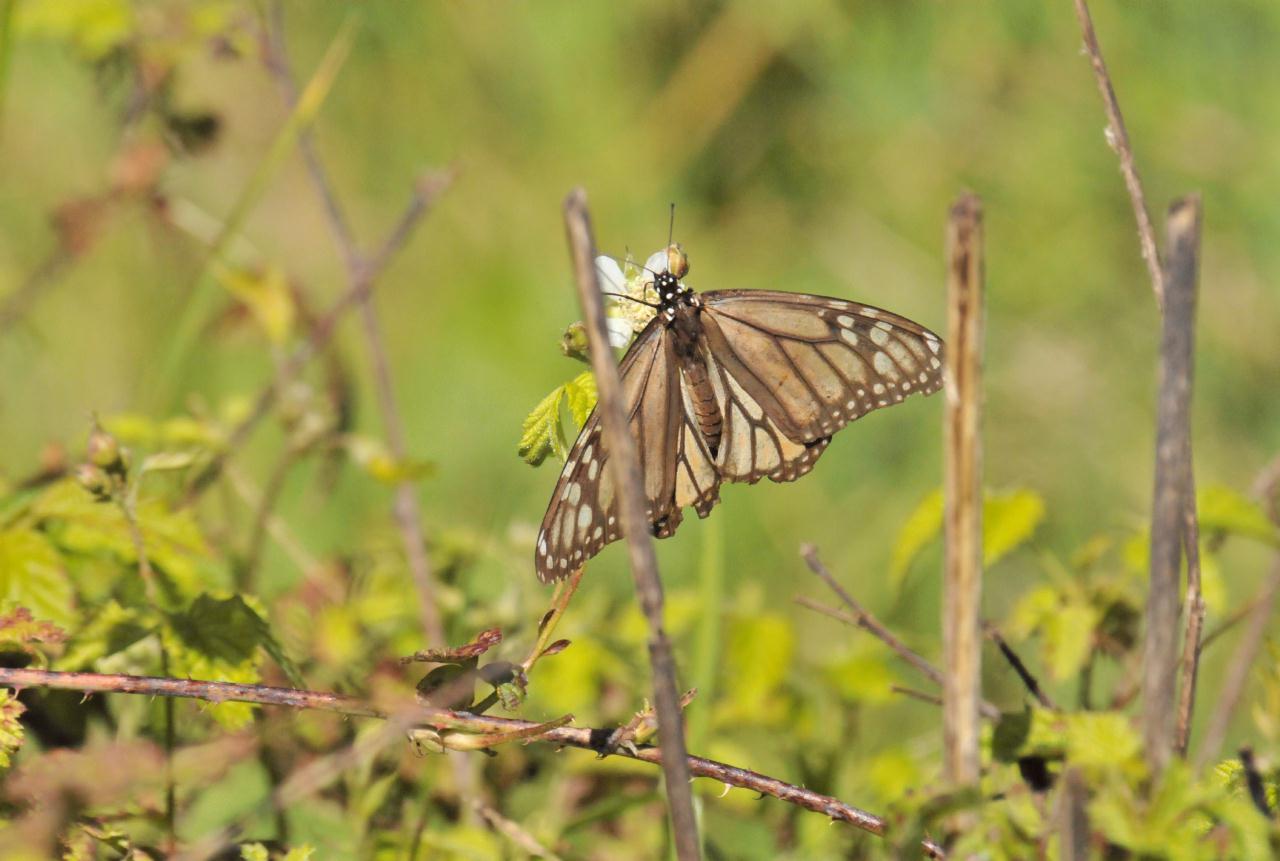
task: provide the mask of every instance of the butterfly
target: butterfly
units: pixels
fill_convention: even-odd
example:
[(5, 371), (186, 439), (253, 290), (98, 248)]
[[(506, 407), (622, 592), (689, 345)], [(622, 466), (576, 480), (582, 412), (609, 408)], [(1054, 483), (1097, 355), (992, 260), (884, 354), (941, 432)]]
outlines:
[[(624, 406), (640, 459), (647, 518), (654, 536), (662, 539), (675, 533), (687, 506), (705, 518), (718, 501), (723, 482), (793, 481), (811, 470), (836, 431), (870, 411), (899, 402), (912, 393), (932, 394), (942, 388), (942, 340), (923, 326), (885, 310), (835, 298), (768, 290), (727, 290), (698, 293), (682, 282), (690, 265), (681, 247), (674, 243), (646, 260), (642, 284), (649, 296), (656, 311), (620, 361)], [(563, 578), (622, 535), (615, 488), (608, 466), (598, 410), (587, 418), (560, 474), (536, 540), (535, 567), (541, 582)]]

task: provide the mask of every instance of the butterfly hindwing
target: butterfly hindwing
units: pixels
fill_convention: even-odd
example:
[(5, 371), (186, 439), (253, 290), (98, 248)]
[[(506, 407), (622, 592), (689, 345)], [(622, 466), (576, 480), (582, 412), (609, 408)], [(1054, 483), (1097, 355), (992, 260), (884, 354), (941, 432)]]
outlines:
[(838, 299), (773, 291), (722, 291), (703, 294), (702, 322), (708, 350), (780, 431), (795, 443), (814, 443), (870, 411), (899, 402), (912, 392), (931, 393), (942, 387), (941, 341), (931, 331), (891, 312)]

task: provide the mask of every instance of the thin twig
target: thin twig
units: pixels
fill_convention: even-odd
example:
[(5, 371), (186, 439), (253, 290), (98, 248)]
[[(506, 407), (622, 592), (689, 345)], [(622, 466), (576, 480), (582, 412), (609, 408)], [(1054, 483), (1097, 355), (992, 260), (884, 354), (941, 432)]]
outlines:
[(891, 685), (891, 691), (906, 697), (934, 705), (940, 707), (942, 706), (942, 700), (940, 696), (897, 685)]
[[(398, 251), (403, 247), (435, 198), (443, 191), (448, 179), (426, 178), (416, 183), (412, 199), (376, 256), (368, 262), (356, 243), (333, 184), (315, 146), (313, 129), (308, 126), (299, 134), (298, 145), (319, 195), (345, 264), (349, 288), (359, 292), (358, 305), (374, 372), (375, 389), (390, 453), (399, 462), (407, 456), (406, 436), (391, 377), (390, 362), (370, 287)], [(394, 511), (418, 597), (420, 617), (427, 647), (445, 645), (443, 625), (436, 601), (437, 590), (423, 532), (421, 510), (413, 482), (404, 479), (397, 484)], [(289, 110), (295, 109), (299, 95), (289, 62), (284, 33), (283, 3), (274, 2), (266, 40), (266, 63), (277, 79)]]
[(1047, 694), (1019, 656), (1008, 644), (996, 626), (988, 622), (984, 626), (987, 637), (992, 641), (1029, 691), (1041, 706), (1050, 710), (1057, 711), (1058, 707), (1051, 697)]
[(976, 784), (980, 776), (979, 713), (981, 674), (982, 514), (982, 462), (981, 425), (984, 277), (982, 208), (978, 197), (967, 193), (952, 206), (948, 223), (947, 246), (948, 339), (944, 375), (945, 498), (944, 527), (945, 543), (943, 621), (944, 772), (948, 780), (957, 785)]
[(1150, 277), (1157, 304), (1163, 312), (1165, 304), (1165, 279), (1156, 245), (1154, 228), (1147, 210), (1143, 188), (1137, 170), (1130, 142), (1114, 89), (1100, 48), (1086, 0), (1074, 0), (1075, 9), (1082, 33), (1085, 50), (1090, 60), (1108, 119), (1107, 141), (1119, 158), (1120, 168), (1131, 202), (1138, 230), (1141, 253)]
[(1218, 694), (1217, 705), (1200, 744), (1196, 764), (1200, 770), (1215, 760), (1219, 755), (1231, 721), (1243, 695), (1249, 674), (1269, 629), (1269, 624), (1280, 589), (1280, 554), (1278, 554), (1261, 593), (1261, 599), (1250, 613), (1247, 627), (1227, 667), (1226, 677)]
[(1203, 636), (1200, 648), (1201, 655), (1214, 642), (1229, 632), (1241, 622), (1248, 618), (1253, 611), (1265, 598), (1266, 588), (1264, 584), (1263, 589), (1237, 608), (1229, 615)]
[[(846, 606), (849, 612), (831, 608), (804, 596), (796, 597), (795, 603), (854, 627), (862, 628), (877, 638), (932, 682), (940, 687), (944, 684), (942, 672), (932, 663), (904, 643), (875, 616), (867, 610), (834, 578), (821, 560), (815, 546), (806, 544), (801, 547), (802, 556), (811, 570), (831, 588)], [(1000, 717), (999, 708), (984, 700), (979, 703), (982, 716), (994, 720)]]
[(571, 191), (564, 204), (565, 222), (599, 395), (598, 410), (603, 422), (608, 464), (617, 493), (623, 534), (627, 541), (637, 597), (648, 624), (650, 662), (653, 676), (654, 702), (658, 716), (667, 799), (677, 857), (682, 861), (695, 861), (701, 856), (690, 786), (674, 659), (663, 621), (663, 591), (643, 499), (640, 463), (624, 412), (620, 376), (608, 339), (603, 301), (594, 263), (595, 247), (584, 190)]
[(559, 856), (544, 846), (531, 834), (516, 822), (504, 816), (491, 806), (477, 800), (473, 806), (481, 818), (525, 853), (552, 861), (559, 861)]
[(275, 505), (284, 489), (288, 474), (305, 453), (306, 448), (289, 444), (269, 475), (259, 499), (250, 530), (250, 535), (244, 558), (237, 577), (239, 591), (255, 592), (256, 572), (262, 556), (269, 523), (274, 514)]
[(349, 287), (314, 323), (303, 342), (299, 344), (277, 370), (276, 378), (259, 392), (246, 416), (232, 428), (222, 448), (193, 480), (187, 494), (188, 505), (219, 476), (226, 461), (244, 445), (257, 427), (275, 405), (280, 391), (299, 375), (308, 363), (327, 347), (343, 317), (373, 291), (382, 269), (390, 260), (388, 254), (400, 248), (412, 225), (427, 212), (438, 195), (444, 191), (451, 175), (447, 170), (425, 176), (415, 185), (416, 193), (379, 254), (374, 257), (378, 265), (368, 264), (365, 279)]
[(54, 283), (60, 274), (66, 270), (76, 257), (62, 241), (55, 247), (25, 279), (20, 286), (5, 296), (0, 303), (0, 335), (14, 325), (28, 313), (39, 293)]
[(557, 582), (553, 595), (550, 608), (540, 620), (537, 636), (529, 654), (520, 666), (526, 674), (530, 671), (551, 643), (550, 639), (559, 622), (563, 617), (569, 603), (579, 586), (584, 572), (584, 566), (579, 566), (565, 579)]
[(1185, 600), (1186, 631), (1184, 637), (1175, 739), (1175, 753), (1185, 759), (1189, 745), (1197, 686), (1206, 608), (1202, 591), (1202, 575), (1199, 549), (1200, 533), (1197, 509), (1193, 459), (1189, 449), (1185, 458), (1187, 470), (1183, 517), (1183, 541), (1187, 564), (1187, 584)]
[(1145, 621), (1142, 725), (1146, 760), (1153, 774), (1160, 774), (1176, 744), (1174, 718), (1180, 571), (1190, 469), (1190, 411), (1194, 356), (1194, 329), (1200, 212), (1199, 198), (1191, 195), (1172, 204), (1167, 219), (1169, 254), (1160, 363), (1161, 369), (1157, 416), (1156, 456), (1150, 546), (1150, 578)]
[[(0, 686), (20, 689), (38, 687), (94, 693), (116, 693), (201, 699), (215, 703), (234, 701), (301, 709), (310, 709), (361, 717), (383, 719), (399, 714), (354, 697), (333, 693), (257, 685), (114, 674), (80, 673), (0, 667)], [(825, 795), (761, 774), (702, 757), (688, 756), (686, 765), (691, 774), (767, 795), (883, 837), (889, 826), (882, 818)], [(535, 729), (540, 725), (518, 719), (487, 716), (417, 705), (408, 724), (475, 734), (510, 735)], [(560, 726), (538, 735), (532, 741), (601, 752), (604, 741), (612, 730)], [(631, 750), (624, 747), (610, 753), (654, 764), (661, 764), (661, 749), (643, 745)], [(926, 841), (923, 848), (931, 858), (944, 858), (941, 848)], [(393, 725), (398, 734), (402, 726)]]
[(1280, 485), (1280, 454), (1273, 459), (1260, 472), (1253, 483), (1251, 489), (1251, 494), (1260, 501), (1271, 521), (1280, 527), (1280, 494), (1276, 493)]

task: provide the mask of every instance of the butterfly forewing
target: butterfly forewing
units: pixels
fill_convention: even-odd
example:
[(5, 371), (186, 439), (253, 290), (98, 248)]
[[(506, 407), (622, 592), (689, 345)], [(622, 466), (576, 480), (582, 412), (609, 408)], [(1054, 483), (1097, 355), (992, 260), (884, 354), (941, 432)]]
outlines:
[[(639, 336), (621, 363), (624, 403), (639, 456), (648, 518), (653, 534), (666, 538), (679, 526), (682, 508), (691, 506), (704, 518), (718, 502), (720, 482), (791, 481), (808, 472), (840, 428), (874, 409), (896, 403), (913, 392), (931, 393), (941, 388), (942, 344), (936, 335), (912, 321), (880, 309), (838, 299), (773, 291), (721, 291), (702, 294), (700, 313), (687, 306), (681, 313), (695, 315), (696, 352), (705, 368), (705, 382), (690, 382), (668, 325), (675, 320), (660, 313)], [(545, 582), (562, 578), (621, 535), (615, 491), (597, 414), (592, 412), (570, 452), (539, 532), (535, 557), (538, 576)], [(698, 394), (704, 406), (713, 397), (722, 421), (719, 438), (708, 441), (693, 406)]]
[[(614, 482), (607, 466), (607, 454), (598, 412), (592, 412), (570, 451), (539, 531), (535, 556), (537, 572), (544, 582), (561, 578), (621, 535)], [(677, 382), (678, 372), (667, 331), (656, 319), (640, 334), (620, 365), (625, 409), (641, 461), (642, 482), (651, 521), (669, 525), (672, 532), (679, 520), (679, 511), (675, 506), (675, 473), (670, 464), (683, 411)]]
[(905, 318), (877, 308), (831, 298), (772, 291), (723, 291), (703, 294), (703, 323), (708, 349), (791, 441), (809, 443), (828, 436), (873, 409), (896, 403), (912, 392), (932, 393), (941, 387), (941, 341), (932, 332)]

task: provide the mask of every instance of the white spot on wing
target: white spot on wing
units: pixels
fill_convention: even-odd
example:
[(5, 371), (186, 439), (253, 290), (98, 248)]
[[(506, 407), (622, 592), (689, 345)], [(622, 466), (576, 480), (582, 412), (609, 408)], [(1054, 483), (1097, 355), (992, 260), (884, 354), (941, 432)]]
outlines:
[(888, 341), (888, 333), (885, 328), (881, 328), (882, 323), (877, 323), (875, 327), (870, 330), (870, 336), (872, 341), (879, 346), (884, 346)]
[(873, 365), (877, 373), (884, 375), (890, 374), (893, 368), (893, 363), (887, 354), (881, 351), (877, 351), (873, 357)]

